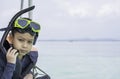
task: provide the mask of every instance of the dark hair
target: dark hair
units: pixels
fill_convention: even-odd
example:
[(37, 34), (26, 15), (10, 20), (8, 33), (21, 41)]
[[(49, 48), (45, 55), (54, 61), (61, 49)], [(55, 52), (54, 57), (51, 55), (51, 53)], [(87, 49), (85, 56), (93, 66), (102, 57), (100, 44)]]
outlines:
[(28, 27), (24, 29), (14, 27), (11, 32), (14, 37), (14, 34), (17, 32), (24, 34), (24, 33), (28, 33), (33, 36), (34, 36), (38, 33), (33, 32), (31, 28), (29, 27)]

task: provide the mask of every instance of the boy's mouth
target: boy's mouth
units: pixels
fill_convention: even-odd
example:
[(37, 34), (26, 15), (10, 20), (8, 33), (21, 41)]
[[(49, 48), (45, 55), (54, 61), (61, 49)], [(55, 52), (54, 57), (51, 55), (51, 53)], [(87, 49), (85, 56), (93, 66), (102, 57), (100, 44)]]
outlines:
[(27, 53), (29, 51), (25, 50), (19, 50), (19, 53)]

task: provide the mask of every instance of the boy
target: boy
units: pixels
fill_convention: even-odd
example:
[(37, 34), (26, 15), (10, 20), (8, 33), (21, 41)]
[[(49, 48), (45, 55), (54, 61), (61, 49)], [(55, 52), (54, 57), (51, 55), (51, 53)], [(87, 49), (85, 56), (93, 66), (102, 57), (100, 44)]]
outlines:
[[(30, 19), (26, 18), (20, 18), (18, 19), (14, 22), (14, 23), (13, 27), (10, 34), (9, 33), (9, 38), (5, 38), (7, 39), (4, 44), (5, 47), (7, 51), (6, 54), (5, 54), (1, 52), (0, 53), (0, 79), (33, 79), (33, 76), (30, 70), (34, 66), (37, 61), (38, 56), (38, 52), (37, 50), (33, 50), (31, 51), (32, 48), (34, 43), (35, 43), (36, 39), (38, 36), (38, 34), (40, 30), (40, 25), (38, 23), (34, 22)], [(10, 44), (10, 48), (9, 46)]]

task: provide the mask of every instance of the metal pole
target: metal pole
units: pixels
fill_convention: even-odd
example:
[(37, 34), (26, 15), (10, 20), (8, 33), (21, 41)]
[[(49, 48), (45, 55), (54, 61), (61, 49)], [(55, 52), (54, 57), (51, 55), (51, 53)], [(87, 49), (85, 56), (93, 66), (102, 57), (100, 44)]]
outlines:
[[(32, 6), (32, 0), (28, 0), (28, 5), (29, 7)], [(31, 10), (28, 14), (29, 18), (32, 19), (32, 12)]]
[[(20, 10), (23, 10), (24, 2), (24, 0), (21, 0), (21, 3)], [(20, 15), (20, 17), (21, 17), (21, 16)]]
[(21, 5), (20, 10), (24, 9), (23, 8), (24, 0), (21, 0)]

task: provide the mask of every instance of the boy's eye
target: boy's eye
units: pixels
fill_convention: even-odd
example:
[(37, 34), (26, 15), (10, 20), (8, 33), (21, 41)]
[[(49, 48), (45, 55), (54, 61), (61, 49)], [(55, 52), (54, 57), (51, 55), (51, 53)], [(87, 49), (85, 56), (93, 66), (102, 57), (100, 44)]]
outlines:
[(29, 44), (32, 44), (34, 42), (32, 41), (28, 41)]
[(22, 39), (17, 39), (22, 42), (23, 41), (25, 40)]

